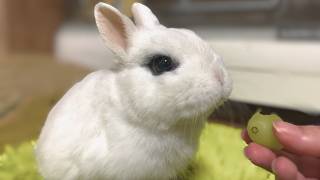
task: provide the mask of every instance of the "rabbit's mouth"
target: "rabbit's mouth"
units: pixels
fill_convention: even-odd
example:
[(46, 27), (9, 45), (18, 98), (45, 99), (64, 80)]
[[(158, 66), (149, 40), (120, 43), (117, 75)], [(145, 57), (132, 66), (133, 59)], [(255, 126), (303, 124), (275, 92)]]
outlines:
[(190, 104), (180, 108), (184, 109), (180, 111), (181, 114), (179, 115), (183, 118), (190, 119), (198, 118), (200, 117), (206, 119), (213, 113), (222, 105), (224, 104), (224, 103), (227, 99), (223, 97), (219, 97), (213, 96), (211, 98), (205, 97), (207, 98), (203, 99), (200, 98), (198, 102), (196, 102), (190, 103)]

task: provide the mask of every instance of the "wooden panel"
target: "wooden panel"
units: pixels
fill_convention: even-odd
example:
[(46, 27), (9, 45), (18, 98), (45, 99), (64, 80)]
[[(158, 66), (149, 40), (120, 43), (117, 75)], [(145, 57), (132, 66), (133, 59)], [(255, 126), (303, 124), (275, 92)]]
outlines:
[(1, 11), (1, 27), (6, 26), (6, 31), (0, 32), (0, 37), (4, 37), (8, 40), (6, 42), (2, 42), (6, 48), (1, 48), (10, 53), (21, 52), (52, 52), (53, 49), (54, 37), (56, 31), (62, 18), (63, 12), (63, 1), (59, 0), (30, 0), (26, 1), (14, 0), (1, 0), (1, 7), (8, 11)]
[(6, 19), (6, 1), (2, 1), (4, 0), (0, 1), (0, 55), (2, 55), (6, 53), (7, 51), (7, 40), (5, 35), (6, 33), (7, 24), (5, 23), (7, 22)]

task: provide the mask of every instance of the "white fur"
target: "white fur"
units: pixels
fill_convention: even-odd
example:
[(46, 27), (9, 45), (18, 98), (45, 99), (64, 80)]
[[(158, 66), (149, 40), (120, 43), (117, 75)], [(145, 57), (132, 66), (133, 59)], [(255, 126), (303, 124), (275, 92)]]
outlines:
[(144, 28), (158, 28), (160, 25), (159, 21), (155, 15), (153, 14), (149, 8), (139, 3), (134, 3), (132, 7), (132, 12), (135, 19), (135, 21), (136, 25), (140, 27), (140, 26)]
[[(99, 3), (96, 7), (95, 11), (98, 27), (107, 45), (118, 56), (119, 68), (112, 71), (103, 70), (92, 73), (71, 88), (50, 112), (37, 144), (36, 151), (37, 160), (41, 174), (48, 180), (104, 179), (113, 180), (124, 180), (175, 179), (178, 174), (186, 169), (197, 150), (199, 136), (208, 115), (229, 96), (231, 89), (231, 81), (225, 69), (221, 60), (206, 43), (191, 31), (182, 29), (167, 28), (159, 24), (150, 29), (150, 22), (146, 23), (140, 22), (148, 18), (152, 12), (146, 7), (140, 4), (133, 5), (135, 20), (137, 15), (141, 25), (137, 29), (131, 21), (111, 6)], [(147, 57), (156, 53), (165, 54), (177, 60), (179, 64), (177, 69), (158, 76), (152, 75), (149, 69), (143, 66)], [(123, 26), (113, 26), (119, 22), (113, 22), (99, 11), (110, 11), (120, 17), (123, 22)], [(113, 28), (118, 31), (126, 32), (125, 36), (119, 35), (119, 39), (109, 38), (117, 32), (105, 30), (109, 28)]]

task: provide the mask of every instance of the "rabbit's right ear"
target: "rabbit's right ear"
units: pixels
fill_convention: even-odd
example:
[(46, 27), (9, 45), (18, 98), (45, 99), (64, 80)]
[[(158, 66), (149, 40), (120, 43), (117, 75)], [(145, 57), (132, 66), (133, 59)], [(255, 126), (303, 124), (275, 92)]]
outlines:
[(100, 33), (104, 41), (109, 48), (118, 56), (122, 58), (126, 58), (127, 51), (129, 44), (128, 44), (130, 36), (136, 28), (133, 22), (126, 16), (113, 7), (107, 4), (100, 2), (95, 6), (94, 13), (97, 26)]

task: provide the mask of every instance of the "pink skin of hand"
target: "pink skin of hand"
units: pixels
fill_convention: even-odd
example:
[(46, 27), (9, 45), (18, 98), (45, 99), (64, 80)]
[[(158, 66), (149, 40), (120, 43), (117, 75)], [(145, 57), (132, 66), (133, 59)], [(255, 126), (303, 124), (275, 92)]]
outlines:
[(284, 148), (280, 151), (274, 151), (255, 143), (250, 139), (246, 130), (243, 130), (241, 135), (243, 140), (249, 145), (244, 150), (245, 156), (254, 164), (263, 168), (275, 174), (277, 180), (320, 180), (320, 126), (309, 125), (307, 126), (298, 126), (282, 121), (275, 121), (273, 124), (273, 130), (275, 135)]

